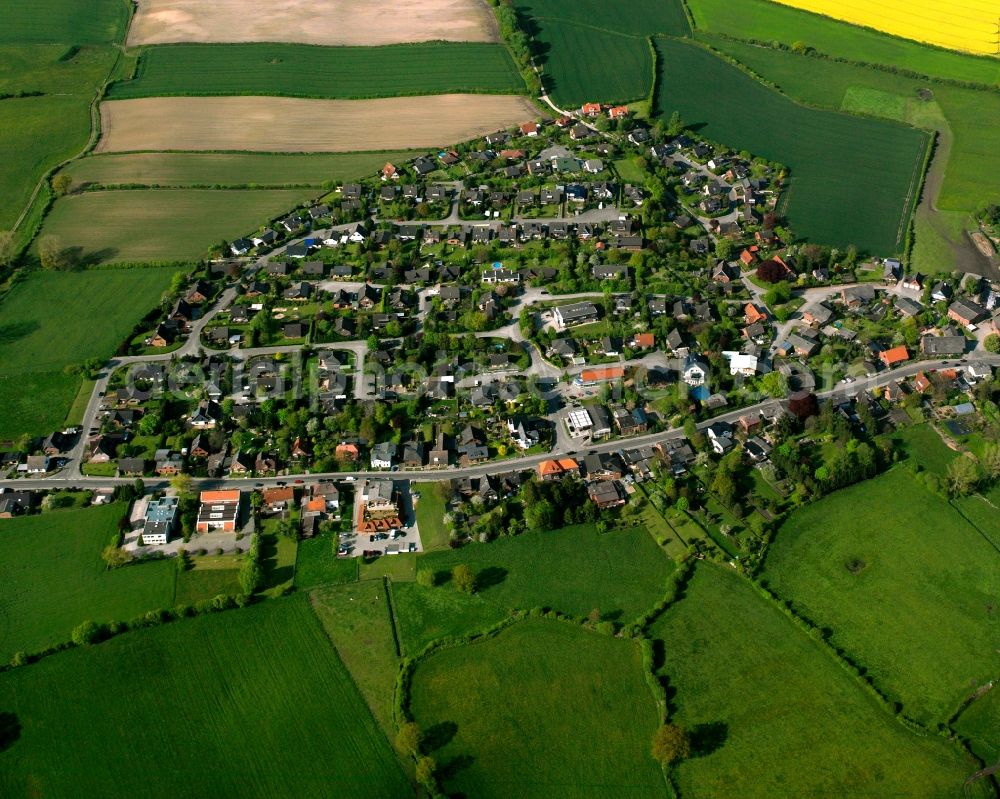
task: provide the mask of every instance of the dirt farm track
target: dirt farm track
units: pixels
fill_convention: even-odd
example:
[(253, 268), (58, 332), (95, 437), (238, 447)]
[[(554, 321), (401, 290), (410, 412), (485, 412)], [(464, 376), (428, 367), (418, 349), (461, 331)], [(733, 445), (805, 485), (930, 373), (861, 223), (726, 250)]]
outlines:
[(104, 102), (101, 107), (103, 136), (95, 152), (117, 152), (151, 150), (200, 151), (329, 152), (437, 147), (480, 136), (536, 117), (538, 112), (523, 96), (454, 94), (367, 100), (318, 100), (266, 97), (179, 97), (149, 98)]
[(138, 8), (127, 39), (130, 46), (182, 42), (292, 42), (322, 45), (378, 45), (435, 40), (456, 41), (497, 41), (495, 21), (483, 0), (271, 0), (264, 4), (255, 0), (138, 0)]

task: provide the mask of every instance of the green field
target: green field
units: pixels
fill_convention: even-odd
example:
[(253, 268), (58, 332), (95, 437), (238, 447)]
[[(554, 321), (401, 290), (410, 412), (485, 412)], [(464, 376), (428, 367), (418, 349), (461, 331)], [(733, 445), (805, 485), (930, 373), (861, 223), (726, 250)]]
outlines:
[(923, 45), (853, 26), (828, 18), (763, 0), (741, 0), (737, 4), (727, 0), (687, 0), (698, 29), (745, 39), (754, 39), (765, 42), (776, 41), (790, 46), (796, 42), (801, 42), (823, 53), (861, 62), (883, 64), (941, 78), (995, 85), (1000, 81), (1000, 63), (997, 59), (971, 56)]
[(89, 98), (70, 96), (50, 96), (0, 100), (0, 193), (5, 200), (0, 206), (0, 229), (10, 229), (31, 197), (37, 183), (45, 172), (62, 161), (79, 153), (87, 144), (90, 127)]
[[(625, 623), (633, 620), (654, 604), (665, 592), (667, 578), (674, 567), (644, 528), (600, 534), (593, 525), (579, 525), (551, 532), (522, 534), (516, 537), (499, 539), (487, 545), (470, 545), (460, 549), (431, 553), (421, 556), (418, 568), (435, 570), (441, 580), (447, 580), (453, 566), (459, 563), (469, 564), (483, 585), (478, 594), (503, 609), (544, 607), (583, 617), (596, 607), (604, 617)], [(446, 583), (433, 590), (454, 591)]]
[[(21, 727), (20, 738), (0, 754), (0, 794), (6, 797), (59, 796), (148, 796), (289, 797), (329, 795), (394, 799), (413, 794), (396, 759), (303, 595), (127, 634), (95, 647), (70, 651), (0, 676), (0, 707), (16, 716)], [(115, 768), (108, 768), (109, 753), (114, 753)]]
[(492, 797), (668, 797), (662, 772), (647, 752), (659, 720), (656, 704), (643, 676), (640, 651), (636, 643), (600, 636), (563, 623), (538, 620), (522, 622), (488, 640), (435, 653), (417, 666), (413, 679), (411, 708), (414, 718), (426, 731), (447, 792), (485, 799)]
[(898, 430), (892, 434), (891, 440), (895, 448), (923, 469), (944, 477), (952, 460), (956, 457), (956, 453), (947, 447), (938, 433), (928, 422), (909, 426)]
[[(220, 595), (234, 596), (242, 593), (236, 568), (201, 568), (199, 563), (194, 569), (190, 569), (177, 575), (173, 605), (193, 605), (198, 602)], [(196, 562), (203, 560), (205, 558), (198, 558)]]
[(968, 739), (973, 752), (989, 765), (996, 763), (1000, 757), (1000, 689), (995, 685), (986, 695), (977, 700), (965, 710), (954, 725), (959, 734)]
[(141, 318), (158, 304), (178, 267), (117, 270), (107, 269), (76, 272), (33, 272), (15, 286), (0, 304), (0, 376), (56, 370), (70, 364), (78, 364), (91, 357), (108, 356), (128, 335)]
[(54, 235), (63, 247), (80, 247), (85, 259), (101, 262), (181, 261), (203, 258), (210, 247), (252, 232), (315, 194), (315, 190), (188, 190), (100, 191), (68, 196), (57, 201), (46, 219), (41, 235)]
[(47, 0), (43, 3), (36, 0), (4, 0), (4, 23), (0, 32), (0, 42), (27, 43), (50, 43), (105, 44), (114, 42), (122, 37), (126, 18), (126, 4), (121, 0)]
[(792, 600), (797, 610), (818, 625), (832, 629), (831, 641), (865, 668), (879, 687), (916, 719), (927, 724), (946, 720), (975, 687), (998, 676), (996, 649), (1000, 643), (1000, 611), (994, 604), (1000, 589), (1000, 554), (944, 500), (925, 489), (904, 469), (897, 470), (834, 494), (793, 514), (779, 532), (769, 552), (763, 577), (780, 597)]
[(177, 44), (147, 48), (141, 52), (135, 79), (114, 84), (109, 90), (109, 99), (175, 95), (276, 95), (319, 98), (348, 99), (453, 93), (524, 93), (525, 85), (507, 48), (500, 44), (469, 42), (427, 42), (377, 47), (329, 47), (295, 44), (263, 43), (215, 45)]
[(420, 153), (411, 151), (392, 151), (373, 153), (325, 154), (180, 153), (135, 153), (98, 155), (76, 160), (64, 170), (79, 185), (113, 186), (132, 185), (179, 187), (192, 186), (315, 186), (358, 179), (375, 174), (388, 161), (395, 163), (408, 161)]
[(0, 439), (15, 439), (22, 435), (43, 436), (62, 427), (68, 410), (74, 402), (81, 382), (78, 376), (68, 375), (60, 371), (0, 374)]
[(403, 654), (411, 657), (420, 653), (426, 645), (438, 639), (462, 635), (489, 627), (507, 617), (510, 612), (483, 594), (466, 595), (447, 587), (424, 588), (415, 583), (398, 583), (393, 586), (394, 605), (398, 622), (400, 642)]
[(341, 659), (347, 667), (376, 719), (389, 736), (394, 734), (393, 701), (398, 663), (384, 582), (378, 580), (320, 589), (310, 594), (310, 602)]
[(804, 107), (764, 85), (708, 51), (684, 40), (656, 39), (662, 59), (662, 79), (658, 85), (657, 109), (664, 118), (677, 110), (686, 124), (710, 139), (788, 165), (792, 178), (787, 194), (787, 212), (793, 232), (812, 241), (842, 246), (854, 244), (861, 250), (886, 255), (901, 251), (907, 222), (914, 202), (928, 140), (925, 134), (898, 124)]
[(571, 108), (588, 101), (619, 102), (645, 99), (651, 88), (653, 76), (653, 60), (647, 37), (656, 34), (686, 35), (689, 28), (680, 0), (630, 2), (626, 12), (620, 6), (594, 0), (525, 0), (517, 9), (531, 19), (536, 62), (542, 65), (544, 86), (556, 103)]
[(53, 511), (42, 515), (2, 521), (0, 528), (0, 559), (5, 574), (0, 583), (0, 662), (7, 662), (15, 651), (37, 652), (51, 645), (69, 641), (72, 629), (85, 620), (98, 622), (127, 621), (147, 611), (170, 607), (173, 601), (175, 568), (171, 562), (157, 562), (108, 571), (100, 556), (102, 550), (115, 533), (117, 522), (126, 509), (122, 503), (80, 510)]
[[(4, 4), (3, 24), (0, 30), (0, 94), (37, 93), (44, 95), (0, 100), (0, 198), (0, 230), (12, 228), (31, 199), (43, 175), (57, 164), (80, 153), (88, 143), (91, 129), (90, 105), (117, 60), (117, 52), (108, 45), (122, 37), (128, 9), (122, 0), (50, 0), (44, 4), (31, 0), (11, 0)], [(30, 229), (17, 239), (19, 244), (26, 244)]]
[(79, 272), (34, 272), (15, 286), (0, 304), (0, 437), (17, 437), (23, 433), (46, 434), (62, 424), (77, 395), (80, 377), (64, 374), (63, 368), (96, 357), (109, 357), (145, 314), (156, 306), (177, 268), (156, 269), (98, 270)]
[(681, 796), (762, 798), (785, 797), (961, 797), (963, 780), (975, 769), (960, 752), (941, 737), (914, 735), (869, 695), (834, 659), (732, 570), (706, 564), (698, 567), (681, 600), (656, 621), (650, 634), (663, 642), (663, 674), (673, 691), (674, 718), (692, 732), (694, 755), (674, 771)]
[[(881, 70), (823, 59), (813, 58), (714, 37), (705, 37), (711, 45), (736, 59), (795, 99), (808, 104), (863, 113), (899, 120), (921, 128), (940, 131), (949, 138), (944, 156), (947, 164), (936, 205), (944, 211), (974, 212), (1000, 194), (1000, 111), (1000, 94), (907, 77)], [(932, 99), (926, 102), (918, 97), (918, 90), (930, 91)]]
[(321, 585), (357, 582), (359, 574), (358, 558), (337, 558), (333, 535), (325, 534), (301, 541), (298, 548), (294, 581), (297, 588), (312, 588)]

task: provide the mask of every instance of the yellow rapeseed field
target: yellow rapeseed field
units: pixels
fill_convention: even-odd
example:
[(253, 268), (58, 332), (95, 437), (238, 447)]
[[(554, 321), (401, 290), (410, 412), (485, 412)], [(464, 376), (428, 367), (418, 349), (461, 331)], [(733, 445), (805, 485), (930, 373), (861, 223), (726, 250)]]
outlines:
[(839, 20), (872, 28), (894, 35), (951, 49), (981, 54), (1000, 55), (1000, 36), (997, 31), (1000, 24), (1000, 0), (862, 0), (776, 0), (781, 4), (828, 16)]

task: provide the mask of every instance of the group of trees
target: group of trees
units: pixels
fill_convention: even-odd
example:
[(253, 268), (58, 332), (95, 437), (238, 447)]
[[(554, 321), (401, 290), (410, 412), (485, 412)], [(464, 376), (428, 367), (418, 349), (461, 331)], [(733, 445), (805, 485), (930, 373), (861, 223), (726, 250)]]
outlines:
[(963, 453), (954, 458), (949, 464), (945, 478), (945, 485), (948, 493), (954, 497), (969, 495), (986, 482), (993, 483), (1000, 478), (1000, 442), (986, 442), (978, 456), (972, 453)]

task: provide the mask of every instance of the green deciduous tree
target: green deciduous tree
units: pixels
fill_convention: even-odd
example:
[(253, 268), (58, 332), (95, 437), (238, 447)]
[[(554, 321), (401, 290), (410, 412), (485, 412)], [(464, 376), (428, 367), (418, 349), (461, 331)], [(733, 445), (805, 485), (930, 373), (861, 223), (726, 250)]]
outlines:
[(411, 756), (416, 757), (420, 755), (420, 748), (423, 737), (423, 733), (420, 727), (416, 723), (411, 721), (401, 725), (397, 733), (396, 740), (397, 748)]
[(660, 726), (653, 737), (651, 754), (664, 768), (689, 756), (690, 752), (690, 744), (688, 735), (684, 729), (674, 724), (666, 723)]
[(466, 564), (458, 564), (452, 570), (452, 580), (457, 590), (466, 593), (472, 593), (475, 588), (475, 576), (470, 567)]

